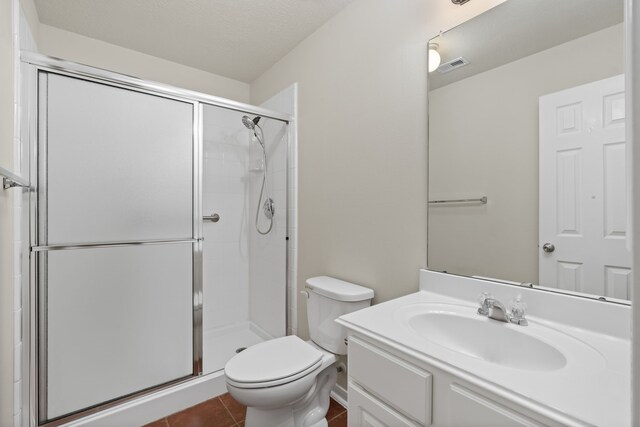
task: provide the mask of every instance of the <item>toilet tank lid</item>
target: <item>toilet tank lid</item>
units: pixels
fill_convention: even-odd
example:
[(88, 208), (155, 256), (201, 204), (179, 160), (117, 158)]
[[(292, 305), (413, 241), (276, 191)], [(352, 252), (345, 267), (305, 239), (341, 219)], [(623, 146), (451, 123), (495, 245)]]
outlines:
[(339, 301), (350, 302), (354, 302), (373, 299), (374, 295), (374, 291), (368, 288), (327, 276), (320, 276), (307, 279), (306, 286), (308, 290), (332, 299)]

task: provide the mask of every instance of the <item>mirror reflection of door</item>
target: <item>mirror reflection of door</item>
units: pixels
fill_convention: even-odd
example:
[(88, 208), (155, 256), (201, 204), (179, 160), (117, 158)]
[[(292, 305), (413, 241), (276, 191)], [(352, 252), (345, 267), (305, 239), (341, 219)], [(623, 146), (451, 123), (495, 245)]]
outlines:
[(627, 222), (624, 107), (624, 2), (620, 0), (509, 0), (429, 40), (429, 49), (436, 49), (442, 61), (428, 76), (429, 130), (429, 201), (487, 198), (486, 202), (430, 203), (428, 211), (428, 269), (491, 279), (513, 284), (533, 283), (533, 287), (611, 299), (628, 300), (631, 276), (630, 253), (626, 248)]
[(540, 155), (539, 168), (540, 176), (539, 211), (540, 230), (539, 253), (540, 283), (546, 286), (622, 299), (630, 299), (631, 269), (631, 255), (626, 249), (627, 223), (627, 188), (626, 181), (624, 76), (621, 75), (560, 91), (540, 97), (539, 105), (540, 135)]

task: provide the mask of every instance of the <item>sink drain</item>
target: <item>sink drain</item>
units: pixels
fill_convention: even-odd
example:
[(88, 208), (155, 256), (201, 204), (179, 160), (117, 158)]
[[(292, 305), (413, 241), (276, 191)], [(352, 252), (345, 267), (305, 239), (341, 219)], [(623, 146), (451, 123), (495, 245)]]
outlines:
[(241, 347), (237, 349), (234, 351), (237, 353), (243, 352), (242, 351), (246, 350), (246, 347)]

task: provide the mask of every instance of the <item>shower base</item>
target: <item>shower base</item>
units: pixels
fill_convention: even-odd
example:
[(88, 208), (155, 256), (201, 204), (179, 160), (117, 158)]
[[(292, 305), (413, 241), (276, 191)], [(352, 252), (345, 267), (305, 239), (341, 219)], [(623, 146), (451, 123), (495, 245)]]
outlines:
[(127, 402), (109, 409), (66, 424), (67, 427), (141, 426), (171, 414), (193, 406), (204, 401), (223, 394), (227, 392), (223, 370), (208, 375), (204, 375), (147, 395)]
[(270, 335), (252, 322), (245, 322), (228, 326), (213, 330), (205, 331), (203, 339), (203, 373), (207, 374), (223, 369), (228, 360), (236, 354), (240, 350), (272, 338)]

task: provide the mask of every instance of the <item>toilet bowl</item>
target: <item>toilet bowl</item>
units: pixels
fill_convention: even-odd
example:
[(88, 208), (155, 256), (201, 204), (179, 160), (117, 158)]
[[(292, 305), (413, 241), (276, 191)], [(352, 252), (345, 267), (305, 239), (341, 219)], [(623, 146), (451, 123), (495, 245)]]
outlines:
[(270, 340), (250, 347), (232, 358), (225, 367), (225, 373), (228, 392), (239, 402), (247, 406), (245, 427), (327, 427), (327, 422), (325, 417), (329, 406), (329, 395), (337, 380), (336, 355), (346, 353), (346, 330), (333, 321), (339, 316), (369, 306), (374, 292), (364, 287), (329, 277), (323, 276), (308, 279), (305, 293), (308, 297), (307, 308), (311, 340), (306, 342), (296, 336), (287, 336)]

